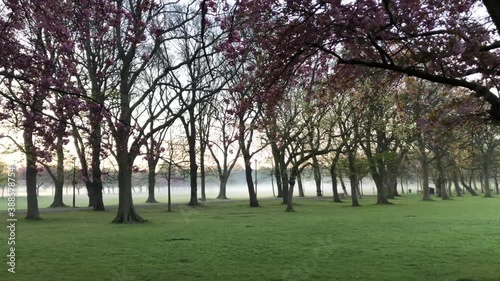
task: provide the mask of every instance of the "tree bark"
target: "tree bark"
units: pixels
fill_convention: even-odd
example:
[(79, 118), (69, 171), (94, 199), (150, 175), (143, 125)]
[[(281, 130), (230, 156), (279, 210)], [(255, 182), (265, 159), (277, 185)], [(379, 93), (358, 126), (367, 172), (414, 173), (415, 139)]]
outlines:
[(282, 199), (283, 195), (282, 182), (281, 176), (280, 163), (279, 158), (280, 160), (280, 154), (276, 144), (271, 142), (271, 146), (274, 164), (274, 175), (276, 179), (277, 191), (277, 197)]
[(352, 206), (355, 207), (360, 206), (358, 199), (357, 192), (358, 187), (356, 186), (358, 185), (357, 172), (355, 166), (355, 157), (354, 153), (351, 149), (349, 152), (348, 150), (348, 158), (349, 174), (349, 178), (351, 186), (351, 192)]
[(283, 197), (282, 198), (282, 202), (283, 204), (287, 204), (288, 199), (289, 183), (289, 178), (285, 163), (283, 158), (282, 157), (284, 156), (280, 156), (280, 167), (282, 187), (282, 193)]
[(488, 154), (485, 158), (484, 156), (483, 165), (483, 174), (482, 179), (483, 177), (483, 182), (482, 186), (484, 191), (484, 197), (492, 197), (492, 195), (490, 190), (489, 177), (489, 173), (490, 167), (488, 156), (489, 156)]
[(465, 178), (463, 174), (462, 174), (459, 169), (460, 179), (461, 183), (465, 190), (466, 190), (473, 196), (478, 196), (477, 192), (469, 185), (465, 182)]
[(200, 171), (201, 191), (201, 201), (205, 201), (207, 200), (206, 193), (206, 179), (205, 160), (205, 150), (206, 144), (201, 144), (200, 151)]
[(388, 200), (386, 194), (386, 188), (384, 184), (383, 176), (379, 174), (373, 174), (372, 172), (372, 177), (375, 183), (375, 184), (377, 191), (377, 202), (376, 204), (382, 205), (387, 204), (391, 204)]
[(298, 174), (298, 168), (294, 166), (293, 168), (292, 166), (291, 172), (289, 177), (287, 195), (286, 212), (293, 212), (295, 211), (293, 207), (293, 192), (296, 178)]
[(142, 217), (138, 215), (134, 208), (132, 196), (132, 164), (128, 162), (128, 154), (122, 156), (118, 153), (118, 162), (119, 170), (118, 174), (119, 196), (119, 200), (118, 213), (112, 223), (124, 223), (126, 224), (147, 222)]
[(148, 199), (147, 197), (146, 203), (158, 203), (158, 202), (155, 198), (155, 194), (156, 174), (156, 168), (158, 161), (157, 159), (152, 159), (148, 161)]
[(228, 175), (224, 173), (220, 175), (220, 186), (219, 193), (217, 197), (217, 199), (228, 199), (226, 193), (227, 183), (228, 179)]
[(333, 202), (339, 203), (343, 203), (342, 202), (339, 196), (338, 191), (337, 177), (336, 170), (336, 163), (332, 163), (332, 165), (330, 165), (330, 172), (332, 183), (333, 198)]
[[(249, 203), (250, 207), (259, 207), (259, 205), (255, 191), (254, 184), (252, 176), (251, 160), (247, 152), (246, 151), (242, 151), (244, 156), (245, 162), (245, 176), (247, 184), (249, 195)], [(245, 158), (245, 154), (247, 154), (246, 156)]]
[(450, 198), (447, 191), (447, 187), (446, 185), (447, 183), (445, 175), (442, 160), (443, 162), (443, 156), (439, 154), (441, 153), (436, 153), (436, 162), (437, 171), (436, 188), (438, 188), (439, 189), (442, 200), (450, 200)]
[(422, 189), (423, 193), (422, 200), (425, 201), (433, 201), (432, 197), (430, 196), (429, 189), (429, 163), (427, 155), (425, 149), (425, 145), (424, 140), (423, 140), (421, 135), (420, 134), (417, 138), (418, 145), (420, 152), (420, 158), (419, 158), (421, 166), (422, 184)]
[(35, 151), (33, 143), (33, 130), (30, 128), (25, 128), (23, 134), (25, 153), (26, 151), (26, 177), (27, 199), (27, 212), (26, 219), (35, 220), (40, 219), (38, 207), (37, 194), (37, 175), (36, 160)]
[(198, 201), (197, 194), (197, 174), (198, 166), (196, 162), (196, 132), (194, 116), (194, 112), (191, 110), (189, 111), (190, 116), (189, 125), (184, 125), (190, 128), (186, 128), (187, 134), (188, 143), (189, 151), (190, 173), (190, 190), (191, 188), (190, 196), (190, 200), (188, 204), (190, 206), (196, 206), (200, 205)]
[[(304, 191), (303, 189), (303, 185), (301, 173), (299, 172), (297, 175), (297, 180), (299, 193), (299, 197), (305, 197)], [(317, 195), (320, 196), (322, 195)]]
[(340, 172), (338, 177), (343, 191), (343, 192), (346, 198), (347, 196), (348, 198), (349, 194), (348, 191), (347, 191), (345, 182), (342, 174)]
[(316, 156), (314, 156), (313, 155), (312, 160), (313, 173), (316, 186), (316, 196), (323, 196), (321, 188), (321, 171), (319, 162)]
[(66, 207), (63, 201), (64, 176), (64, 159), (63, 140), (63, 136), (61, 132), (57, 137), (57, 146), (56, 150), (57, 156), (57, 168), (55, 177), (54, 182), (55, 187), (54, 196), (54, 200), (50, 206), (51, 208), (58, 207)]
[(456, 167), (452, 172), (452, 178), (454, 186), (456, 191), (457, 197), (461, 197), (463, 194), (463, 192), (459, 184), (458, 179), (458, 173)]
[(497, 29), (497, 32), (499, 36), (500, 34), (500, 3), (496, 0), (483, 0), (483, 2), (491, 18)]

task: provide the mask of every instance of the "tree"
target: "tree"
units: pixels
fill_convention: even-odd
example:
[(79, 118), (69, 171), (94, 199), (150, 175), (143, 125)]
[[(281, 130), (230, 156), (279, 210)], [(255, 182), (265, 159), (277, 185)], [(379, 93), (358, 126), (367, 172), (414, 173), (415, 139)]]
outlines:
[(211, 125), (210, 134), (216, 135), (216, 138), (212, 137), (209, 141), (208, 148), (213, 159), (216, 164), (217, 172), (220, 182), (220, 189), (217, 198), (220, 199), (227, 199), (226, 193), (226, 189), (230, 174), (236, 163), (241, 151), (241, 146), (237, 146), (238, 136), (238, 127), (233, 114), (228, 114), (232, 107), (230, 102), (230, 98), (223, 94), (221, 94), (219, 99), (214, 100), (210, 116), (213, 120)]
[[(319, 53), (328, 57), (338, 67), (332, 74), (346, 83), (355, 80), (359, 73), (352, 66), (363, 66), (388, 70), (438, 83), (467, 88), (486, 101), (491, 105), (490, 113), (493, 118), (500, 119), (500, 99), (489, 89), (499, 81), (496, 69), (500, 57), (497, 51), (500, 45), (496, 38), (500, 32), (491, 28), (490, 18), (478, 18), (474, 13), (484, 7), (480, 0), (461, 1), (457, 0), (434, 1), (425, 4), (409, 0), (385, 0), (375, 1), (369, 0), (345, 2), (337, 1), (288, 1), (260, 0), (258, 1), (239, 1), (236, 9), (234, 27), (245, 32), (252, 30), (255, 39), (267, 50), (263, 53), (269, 54), (267, 66), (260, 71), (261, 76), (268, 77), (267, 84), (274, 84), (279, 77), (294, 75), (296, 69), (314, 55)], [(484, 2), (496, 24), (498, 24), (498, 5), (486, 0)], [(239, 44), (243, 49), (245, 44), (241, 37), (234, 36), (232, 44)]]
[(39, 219), (37, 196), (37, 160), (42, 159), (50, 163), (52, 150), (55, 137), (53, 133), (61, 133), (61, 129), (67, 125), (59, 114), (62, 111), (54, 111), (54, 107), (66, 107), (67, 112), (77, 110), (72, 96), (58, 97), (53, 93), (60, 92), (76, 92), (70, 77), (77, 71), (70, 61), (72, 50), (71, 45), (66, 44), (70, 39), (66, 20), (59, 20), (59, 15), (67, 15), (70, 9), (56, 1), (45, 1), (40, 3), (32, 1), (10, 1), (2, 7), (0, 23), (0, 44), (2, 59), (0, 66), (0, 81), (2, 85), (0, 94), (3, 98), (2, 105), (11, 115), (1, 114), (0, 119), (12, 118), (11, 123), (23, 132), (23, 142), (20, 146), (26, 157), (26, 182), (28, 207), (26, 219)]

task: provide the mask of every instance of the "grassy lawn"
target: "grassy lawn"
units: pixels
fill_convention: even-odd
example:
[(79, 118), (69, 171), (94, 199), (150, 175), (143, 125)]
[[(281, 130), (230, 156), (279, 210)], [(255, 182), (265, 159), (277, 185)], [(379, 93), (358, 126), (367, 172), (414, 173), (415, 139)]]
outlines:
[[(116, 225), (110, 223), (115, 212), (94, 213), (89, 211), (50, 213), (42, 213), (44, 220), (32, 222), (23, 220), (18, 221), (16, 236), (17, 258), (16, 274), (5, 280), (69, 281), (106, 280), (112, 281), (173, 280), (389, 280), (500, 280), (500, 198), (455, 198), (451, 201), (420, 202), (415, 196), (394, 200), (394, 206), (375, 206), (373, 197), (361, 200), (363, 207), (353, 209), (348, 203), (335, 204), (325, 200), (307, 199), (297, 200), (296, 213), (285, 213), (280, 201), (270, 200), (261, 202), (264, 207), (253, 209), (240, 202), (209, 204), (203, 208), (193, 209), (183, 206), (176, 206), (173, 213), (166, 213), (164, 206), (137, 210), (140, 214), (152, 222), (141, 225)], [(4, 262), (7, 244), (6, 228), (2, 227), (0, 242)], [(2, 276), (9, 276), (6, 263), (2, 262)]]
[[(38, 196), (38, 202), (39, 208), (48, 208), (52, 203), (54, 197), (49, 195), (42, 196)], [(118, 205), (118, 194), (109, 195), (107, 194), (103, 197), (104, 205), (108, 206)], [(82, 194), (75, 197), (75, 203), (76, 207), (88, 207), (88, 197), (86, 194)], [(23, 210), (27, 208), (27, 200), (25, 196), (16, 196), (16, 210)], [(134, 204), (144, 204), (147, 198), (147, 195), (140, 195), (134, 194)], [(189, 202), (189, 196), (175, 195), (177, 196), (172, 196), (172, 201), (177, 203), (178, 202)], [(0, 211), (7, 210), (7, 197), (3, 197), (5, 198), (0, 198)], [(72, 206), (72, 195), (63, 195), (63, 202), (70, 207)], [(156, 196), (157, 200), (162, 203), (167, 203), (167, 196)]]

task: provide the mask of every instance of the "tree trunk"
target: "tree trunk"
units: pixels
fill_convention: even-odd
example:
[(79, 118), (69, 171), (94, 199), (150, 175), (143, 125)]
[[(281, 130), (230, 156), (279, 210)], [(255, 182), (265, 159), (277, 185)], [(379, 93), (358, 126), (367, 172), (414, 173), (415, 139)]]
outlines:
[(287, 195), (287, 202), (286, 204), (287, 206), (285, 211), (288, 212), (293, 212), (295, 211), (293, 207), (293, 193), (296, 177), (297, 179), (298, 173), (298, 168), (294, 166), (293, 168), (292, 166), (291, 172), (289, 177)]
[[(92, 150), (91, 154), (92, 163), (91, 161), (92, 177), (92, 185), (93, 191), (88, 193), (93, 197), (89, 198), (89, 202), (93, 208), (94, 211), (105, 211), (102, 194), (103, 187), (102, 182), (102, 172), (100, 166), (101, 162), (102, 138), (101, 128), (102, 114), (102, 108), (94, 106), (91, 110), (91, 115), (93, 120), (91, 122), (91, 144)], [(98, 101), (104, 102), (104, 95), (100, 96), (99, 97)]]
[(249, 195), (249, 201), (250, 207), (259, 207), (259, 205), (255, 191), (254, 186), (252, 175), (251, 160), (250, 155), (246, 152), (246, 148), (244, 152), (243, 150), (242, 152), (244, 156), (245, 164), (245, 174)]
[(332, 183), (333, 198), (333, 202), (339, 203), (343, 203), (342, 202), (339, 196), (338, 191), (337, 177), (336, 170), (336, 163), (332, 163), (332, 164), (330, 167), (330, 172)]
[(146, 201), (146, 203), (158, 203), (158, 202), (155, 198), (155, 194), (156, 174), (156, 166), (158, 162), (158, 160), (154, 159), (148, 161), (148, 197)]
[(316, 196), (323, 196), (321, 188), (321, 171), (319, 162), (316, 156), (313, 156), (312, 159), (313, 164), (312, 165), (313, 169), (313, 173), (316, 186)]
[(283, 197), (282, 198), (282, 202), (283, 204), (287, 204), (288, 199), (289, 183), (289, 179), (288, 172), (285, 166), (284, 160), (282, 159), (280, 159), (280, 170), (281, 174), (282, 190)]
[(63, 138), (62, 133), (57, 135), (57, 169), (54, 183), (55, 187), (54, 196), (54, 200), (50, 206), (51, 208), (56, 207), (66, 207), (63, 201), (64, 176), (64, 157), (63, 142)]
[(495, 156), (494, 158), (494, 162), (493, 160), (494, 166), (494, 179), (496, 194), (499, 194), (499, 189), (498, 172), (498, 164)]
[(128, 224), (133, 223), (141, 223), (146, 221), (136, 213), (133, 203), (132, 194), (132, 164), (127, 162), (127, 155), (121, 156), (118, 153), (118, 162), (119, 170), (118, 174), (119, 196), (119, 201), (118, 212), (115, 219), (114, 218), (113, 223), (124, 223)]
[(220, 188), (219, 193), (217, 197), (217, 199), (228, 199), (226, 193), (226, 189), (227, 185), (228, 177), (227, 173), (224, 173), (220, 175)]
[[(303, 184), (302, 179), (300, 171), (297, 175), (297, 180), (299, 193), (299, 197), (305, 197), (304, 191), (303, 188)], [(319, 196), (321, 196), (320, 194)]]
[(375, 183), (375, 184), (377, 191), (377, 202), (376, 204), (382, 205), (387, 204), (391, 204), (388, 200), (386, 194), (386, 189), (384, 183), (383, 176), (378, 174), (372, 174), (372, 177)]
[[(167, 179), (167, 197), (168, 195), (167, 202), (167, 206), (168, 206), (167, 210), (168, 212), (172, 212), (171, 197), (171, 182), (172, 168), (172, 164), (169, 160), (168, 164)], [(171, 156), (173, 152), (171, 150)]]
[(438, 153), (437, 153), (436, 158), (437, 164), (436, 162), (437, 171), (436, 188), (439, 190), (442, 200), (450, 200), (450, 198), (447, 191), (447, 187), (446, 185), (447, 183), (443, 167), (442, 158), (443, 156)]
[(483, 161), (483, 182), (482, 186), (484, 191), (484, 197), (492, 197), (491, 190), (490, 192), (489, 174), (489, 170), (490, 166), (488, 156), (486, 156)]
[(462, 174), (459, 169), (460, 179), (461, 183), (465, 190), (466, 190), (473, 196), (478, 196), (478, 195), (472, 187), (465, 182), (465, 178), (463, 174)]
[(190, 167), (190, 189), (191, 189), (189, 206), (196, 206), (200, 205), (198, 201), (197, 194), (197, 172), (198, 166), (196, 162), (196, 138), (195, 127), (194, 129), (195, 124), (191, 124), (191, 131), (190, 136), (188, 136), (189, 155)]
[(423, 137), (419, 134), (417, 138), (418, 147), (419, 147), (420, 156), (419, 158), (421, 166), (422, 186), (423, 197), (422, 198), (423, 201), (433, 201), (432, 197), (430, 196), (429, 189), (429, 163), (425, 148), (425, 143)]
[(105, 211), (105, 209), (103, 201), (103, 186), (101, 181), (100, 180), (100, 175), (99, 177), (99, 181), (93, 183), (94, 193), (94, 200), (93, 211)]
[(200, 148), (200, 170), (201, 190), (201, 201), (205, 201), (207, 200), (206, 193), (206, 179), (205, 160), (205, 151), (206, 143), (205, 145), (204, 143), (202, 148)]
[(461, 197), (463, 194), (463, 192), (459, 184), (458, 179), (458, 173), (456, 167), (452, 172), (452, 180), (456, 191), (457, 197)]
[(279, 198), (283, 197), (282, 180), (281, 178), (280, 161), (279, 162), (280, 156), (279, 150), (277, 147), (275, 143), (271, 143), (274, 165), (274, 175), (276, 179), (277, 191), (277, 197)]
[(24, 143), (24, 147), (26, 155), (26, 177), (27, 199), (27, 214), (26, 219), (35, 220), (40, 219), (38, 207), (37, 194), (37, 175), (36, 160), (35, 151), (33, 143), (33, 130), (25, 127), (23, 135)]
[(348, 197), (349, 195), (348, 191), (347, 191), (345, 182), (342, 173), (341, 175), (340, 172), (338, 177), (343, 191), (345, 197)]
[(450, 200), (450, 198), (448, 194), (447, 188), (446, 184), (447, 185), (446, 179), (443, 176), (440, 180), (439, 178), (440, 183), (440, 187), (442, 200)]
[(393, 197), (399, 197), (401, 196), (398, 191), (397, 188), (397, 177), (395, 176), (391, 176), (390, 178), (391, 180), (390, 185)]
[(360, 206), (358, 199), (357, 192), (358, 186), (357, 188), (358, 182), (357, 175), (357, 171), (355, 167), (355, 156), (353, 151), (348, 151), (348, 158), (349, 174), (349, 178), (351, 186), (351, 192), (352, 206), (355, 207)]

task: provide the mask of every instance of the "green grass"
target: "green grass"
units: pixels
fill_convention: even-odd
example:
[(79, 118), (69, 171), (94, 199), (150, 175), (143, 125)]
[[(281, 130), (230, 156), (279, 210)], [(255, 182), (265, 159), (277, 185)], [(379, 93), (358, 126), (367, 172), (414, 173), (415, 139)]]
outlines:
[[(42, 196), (38, 196), (38, 204), (39, 208), (48, 208), (52, 203), (54, 197), (50, 195), (46, 195)], [(110, 206), (118, 205), (118, 194), (111, 194), (113, 195), (106, 194), (103, 198), (103, 200), (105, 207)], [(76, 207), (88, 207), (88, 196), (84, 193), (75, 196), (75, 203)], [(27, 207), (27, 200), (25, 196), (16, 196), (16, 210), (25, 210)], [(189, 195), (172, 195), (172, 202), (176, 203), (180, 203), (189, 202)], [(134, 204), (143, 204), (147, 199), (147, 195), (141, 194), (133, 194), (134, 199)], [(6, 211), (8, 206), (7, 203), (9, 198), (5, 197), (0, 199), (0, 211)], [(68, 207), (72, 206), (72, 195), (63, 195), (63, 201)], [(162, 203), (167, 203), (167, 196), (163, 195), (159, 195), (161, 196), (156, 196), (156, 200)]]
[[(500, 198), (460, 198), (450, 201), (420, 202), (415, 196), (396, 200), (393, 206), (373, 206), (373, 197), (361, 200), (363, 207), (353, 209), (348, 203), (339, 204), (313, 199), (297, 200), (296, 213), (286, 213), (278, 200), (262, 201), (262, 208), (250, 208), (241, 203), (210, 204), (202, 208), (192, 209), (185, 206), (176, 206), (174, 213), (167, 213), (163, 206), (137, 210), (151, 223), (135, 225), (110, 224), (115, 212), (94, 213), (89, 211), (53, 213), (42, 213), (43, 221), (31, 221), (19, 220), (17, 228), (17, 273), (4, 280), (70, 281), (103, 280), (115, 281), (170, 280), (412, 280), (500, 280)], [(6, 250), (6, 228), (2, 227), (0, 242), (4, 261)], [(1, 276), (8, 276), (6, 263), (2, 262)]]

